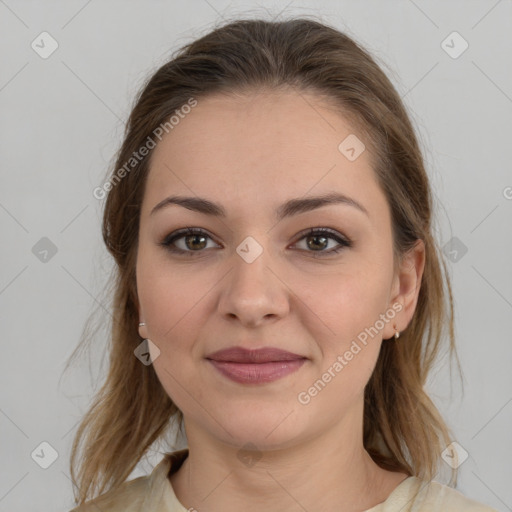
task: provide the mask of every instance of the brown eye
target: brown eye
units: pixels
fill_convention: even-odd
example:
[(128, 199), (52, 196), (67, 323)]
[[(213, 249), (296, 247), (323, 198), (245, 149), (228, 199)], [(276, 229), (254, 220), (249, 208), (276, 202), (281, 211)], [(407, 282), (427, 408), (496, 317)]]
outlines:
[(313, 235), (306, 237), (308, 247), (315, 250), (327, 248), (329, 238), (324, 236), (325, 235)]
[[(328, 228), (311, 228), (305, 232), (301, 233), (301, 238), (294, 245), (305, 239), (305, 248), (299, 249), (315, 257), (321, 257), (331, 255), (340, 252), (341, 250), (352, 246), (352, 242), (347, 238)], [(209, 234), (203, 230), (198, 228), (187, 228), (171, 233), (159, 244), (171, 252), (190, 256), (202, 253), (208, 248), (208, 240), (212, 240)], [(338, 244), (333, 247), (329, 248), (329, 244), (333, 241)], [(214, 245), (218, 248), (218, 243)], [(181, 247), (177, 244), (181, 243)]]
[(206, 244), (205, 242), (206, 238), (205, 236), (201, 235), (193, 234), (195, 235), (187, 235), (183, 237), (186, 246), (191, 249), (195, 250), (197, 249), (201, 249), (205, 248)]
[[(313, 256), (321, 256), (328, 255), (339, 252), (346, 247), (352, 247), (352, 242), (331, 229), (323, 228), (312, 228), (303, 234), (299, 241), (305, 240), (306, 249), (303, 249), (307, 252), (312, 253)], [(339, 245), (333, 247), (329, 250), (324, 250), (328, 247), (331, 240), (336, 242)]]
[[(186, 228), (188, 229), (179, 230), (169, 235), (159, 244), (171, 252), (190, 255), (194, 253), (204, 252), (203, 249), (207, 248), (207, 241), (212, 238), (203, 230), (196, 228)], [(181, 247), (175, 244), (178, 242), (182, 242)]]

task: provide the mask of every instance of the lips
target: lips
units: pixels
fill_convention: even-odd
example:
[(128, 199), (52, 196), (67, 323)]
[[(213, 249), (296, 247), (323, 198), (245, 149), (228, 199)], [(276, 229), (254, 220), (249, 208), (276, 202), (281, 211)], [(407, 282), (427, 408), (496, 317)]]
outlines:
[(294, 353), (271, 347), (250, 350), (242, 347), (231, 347), (229, 348), (215, 352), (206, 357), (208, 359), (220, 362), (246, 363), (259, 364), (274, 362), (292, 361), (306, 359), (305, 357)]
[(254, 385), (271, 383), (297, 371), (308, 359), (300, 355), (272, 347), (251, 350), (240, 347), (230, 347), (230, 348), (218, 351), (211, 354), (206, 357), (209, 362), (221, 375), (239, 384)]

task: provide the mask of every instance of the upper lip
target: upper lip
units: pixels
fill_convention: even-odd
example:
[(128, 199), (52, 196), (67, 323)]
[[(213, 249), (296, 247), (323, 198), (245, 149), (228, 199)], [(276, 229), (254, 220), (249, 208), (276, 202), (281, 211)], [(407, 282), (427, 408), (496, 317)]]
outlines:
[(226, 349), (220, 350), (209, 355), (205, 358), (218, 361), (222, 361), (240, 363), (261, 363), (279, 361), (288, 361), (300, 359), (305, 359), (305, 357), (300, 355), (272, 347), (268, 347), (259, 349), (247, 349), (239, 346), (237, 347), (230, 347)]

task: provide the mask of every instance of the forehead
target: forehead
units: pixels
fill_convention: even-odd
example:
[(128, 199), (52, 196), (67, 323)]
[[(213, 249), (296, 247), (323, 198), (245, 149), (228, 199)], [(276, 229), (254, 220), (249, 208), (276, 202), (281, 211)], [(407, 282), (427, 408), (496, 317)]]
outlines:
[(273, 197), (277, 206), (289, 198), (338, 191), (364, 202), (378, 201), (379, 190), (371, 166), (371, 157), (367, 148), (352, 162), (339, 147), (344, 140), (359, 141), (369, 147), (363, 135), (355, 129), (333, 104), (313, 93), (293, 90), (254, 91), (241, 94), (215, 95), (197, 99), (197, 105), (166, 134), (153, 150), (146, 189), (145, 211), (167, 195), (179, 193), (212, 197), (228, 205), (241, 198), (249, 202)]

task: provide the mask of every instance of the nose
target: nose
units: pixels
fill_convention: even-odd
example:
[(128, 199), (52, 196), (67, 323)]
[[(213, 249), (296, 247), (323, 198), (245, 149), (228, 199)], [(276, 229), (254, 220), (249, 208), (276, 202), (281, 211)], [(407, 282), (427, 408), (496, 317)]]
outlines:
[(275, 321), (286, 316), (289, 311), (289, 289), (279, 276), (279, 272), (274, 269), (268, 253), (264, 250), (254, 261), (248, 262), (235, 252), (232, 259), (232, 269), (221, 283), (221, 294), (218, 305), (218, 310), (221, 315), (230, 321), (237, 320), (246, 327), (256, 327), (270, 321)]

